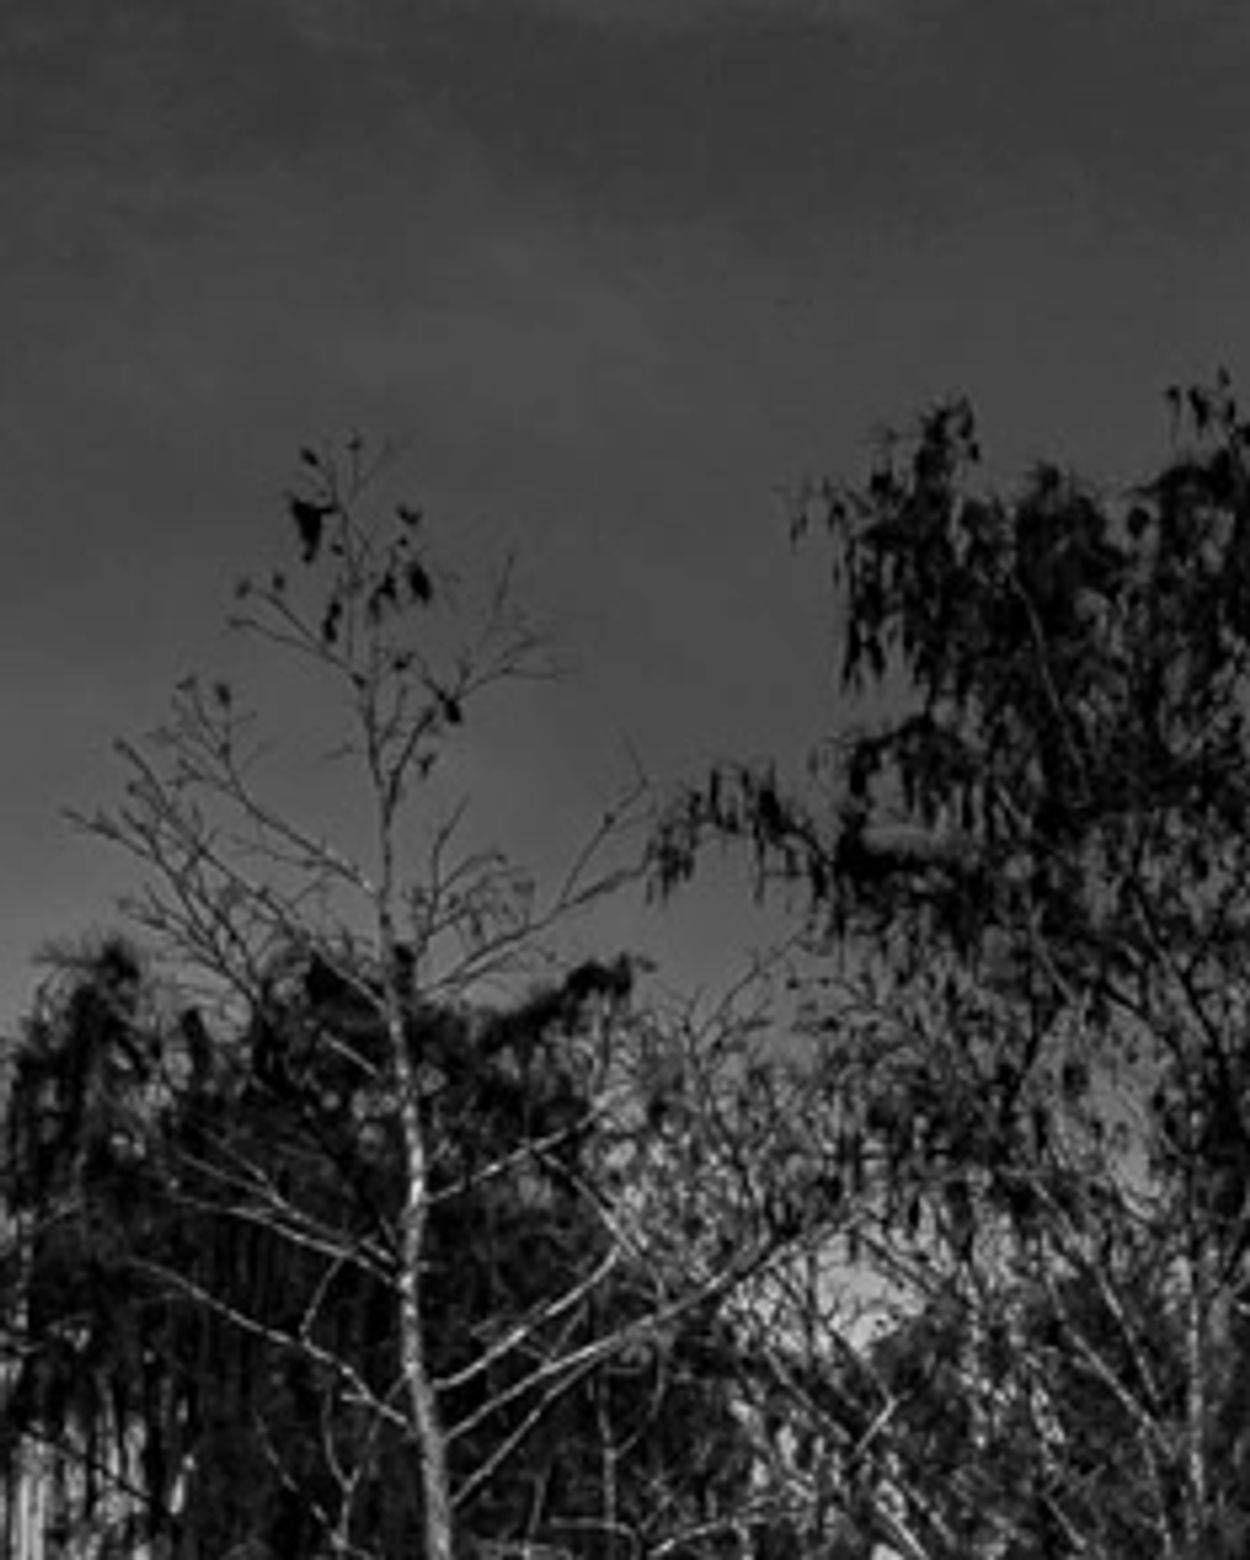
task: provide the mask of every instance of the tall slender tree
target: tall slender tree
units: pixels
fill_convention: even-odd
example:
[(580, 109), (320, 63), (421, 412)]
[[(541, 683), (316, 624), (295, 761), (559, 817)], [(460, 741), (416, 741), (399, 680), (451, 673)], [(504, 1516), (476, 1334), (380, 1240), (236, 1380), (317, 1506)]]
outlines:
[[(371, 844), (359, 858), (339, 850), (264, 798), (254, 780), (248, 722), (227, 683), (190, 680), (180, 688), (171, 722), (150, 745), (122, 744), (131, 777), (124, 806), (91, 821), (97, 833), (135, 853), (153, 874), (142, 918), (177, 950), (257, 1006), (275, 952), (294, 944), (320, 948), (325, 965), (369, 1004), (384, 1026), (387, 1043), (376, 1060), (380, 1087), (394, 1106), (405, 1165), (394, 1282), (402, 1379), (418, 1462), (426, 1552), (432, 1560), (452, 1560), (454, 1531), (446, 1433), (429, 1361), (423, 1280), (431, 1205), (431, 1166), (417, 1060), (405, 1040), (406, 983), (468, 985), (489, 975), (532, 937), (539, 919), (519, 879), (494, 857), (453, 858), (453, 828), (427, 828), (424, 872), (409, 856), (413, 806), (473, 699), (492, 684), (536, 672), (541, 648), (500, 587), (470, 641), (449, 647), (435, 623), (449, 579), (439, 575), (427, 550), (421, 513), (401, 503), (385, 533), (361, 514), (365, 491), (379, 473), (358, 438), (351, 440), (343, 460), (309, 448), (303, 452), (304, 480), (287, 498), (303, 579), (275, 570), (265, 580), (243, 580), (234, 622), (239, 629), (315, 668), (345, 706), (349, 726), (342, 752), (359, 767)], [(362, 989), (359, 964), (337, 958), (306, 906), (334, 901), (371, 942), (371, 982)], [(584, 877), (566, 883), (560, 911), (592, 892)]]
[[(638, 1104), (636, 1059), (644, 1032), (627, 1015), (628, 964), (590, 962), (562, 976), (544, 949), (549, 932), (631, 874), (610, 859), (641, 798), (633, 791), (604, 821), (553, 894), (544, 897), (497, 853), (461, 848), (461, 811), (435, 808), (440, 765), (489, 688), (543, 671), (542, 645), (513, 607), (506, 579), (475, 620), (456, 604), (457, 583), (432, 560), (421, 514), (402, 504), (381, 524), (365, 512), (378, 466), (354, 440), (342, 458), (307, 449), (300, 486), (287, 497), (297, 562), (239, 586), (234, 626), (312, 674), (340, 715), (335, 761), (359, 780), (357, 808), (337, 844), (266, 790), (256, 720), (231, 682), (190, 678), (178, 687), (169, 721), (148, 740), (119, 745), (129, 778), (121, 805), (84, 820), (96, 835), (130, 853), (145, 874), (132, 916), (156, 943), (185, 1009), (162, 1042), (170, 1095), (145, 1162), (165, 1175), (159, 1220), (114, 1222), (118, 1274), (139, 1287), (149, 1398), (117, 1406), (117, 1426), (141, 1424), (128, 1449), (141, 1463), (134, 1480), (188, 1556), (263, 1536), (278, 1552), (389, 1555), (418, 1549), (433, 1560), (533, 1543), (616, 1557), (646, 1541), (674, 1555), (718, 1552), (736, 1520), (724, 1474), (690, 1454), (678, 1469), (665, 1468), (657, 1448), (683, 1445), (674, 1425), (697, 1414), (735, 1469), (724, 1382), (689, 1339), (761, 1261), (765, 1240), (721, 1242), (714, 1261), (682, 1269), (666, 1236), (638, 1219), (647, 1117)], [(91, 1291), (72, 1336), (111, 1337)]]

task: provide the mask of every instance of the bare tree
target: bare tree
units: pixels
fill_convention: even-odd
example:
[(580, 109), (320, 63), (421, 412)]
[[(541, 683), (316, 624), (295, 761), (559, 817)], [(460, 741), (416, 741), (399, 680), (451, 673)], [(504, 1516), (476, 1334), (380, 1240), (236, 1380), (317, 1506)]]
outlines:
[[(498, 685), (547, 673), (543, 643), (514, 607), (506, 572), (470, 626), (454, 609), (457, 583), (431, 559), (421, 513), (400, 503), (384, 529), (363, 515), (366, 491), (380, 473), (357, 438), (341, 457), (304, 450), (302, 481), (286, 500), (300, 554), (294, 569), (239, 584), (233, 627), (315, 673), (343, 718), (333, 761), (355, 774), (366, 812), (366, 849), (345, 849), (269, 796), (261, 776), (266, 749), (231, 683), (192, 678), (179, 685), (170, 720), (147, 741), (119, 744), (129, 776), (123, 803), (86, 820), (91, 832), (137, 857), (147, 877), (131, 911), (183, 970), (197, 971), (234, 1016), (262, 1010), (291, 954), (317, 964), (385, 1037), (377, 1068), (377, 1098), (396, 1114), (402, 1146), (404, 1191), (392, 1274), (400, 1345), (403, 1405), (365, 1393), (371, 1413), (410, 1424), (419, 1463), (424, 1550), (431, 1560), (452, 1560), (456, 1497), (448, 1467), (449, 1436), (428, 1348), (430, 1320), (424, 1282), (434, 1186), (423, 1061), (410, 1042), (414, 993), (425, 1005), (460, 1002), (534, 963), (548, 931), (619, 884), (629, 869), (604, 863), (640, 797), (636, 790), (602, 824), (553, 894), (542, 900), (528, 880), (492, 851), (462, 850), (463, 808), (429, 817), (437, 767), (482, 695)], [(256, 1167), (239, 1166), (240, 1210), (309, 1247), (322, 1240), (328, 1265), (371, 1260), (322, 1231)], [(592, 1284), (583, 1276), (568, 1293), (484, 1348), (488, 1361), (515, 1353)], [(577, 1360), (542, 1363), (532, 1374), (555, 1385), (579, 1370)], [(350, 1023), (340, 1027), (335, 1043), (351, 1047)], [(607, 1348), (602, 1342), (583, 1350), (586, 1365)]]

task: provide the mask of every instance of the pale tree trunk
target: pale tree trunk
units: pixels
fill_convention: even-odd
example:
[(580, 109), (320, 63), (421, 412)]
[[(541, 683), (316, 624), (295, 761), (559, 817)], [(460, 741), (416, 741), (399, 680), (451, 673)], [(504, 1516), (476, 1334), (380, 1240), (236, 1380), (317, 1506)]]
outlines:
[(404, 1200), (401, 1216), (400, 1263), (397, 1290), (400, 1363), (418, 1445), (425, 1560), (452, 1560), (455, 1544), (446, 1436), (427, 1354), (422, 1279), (425, 1266), (425, 1241), (430, 1200), (429, 1169), (425, 1132), (421, 1116), (418, 1070), (409, 1049), (398, 969), (399, 952), (392, 906), (394, 876), (393, 819), (383, 799), (380, 833), (381, 867), (377, 912), (387, 1030), (396, 1085), (405, 1164)]
[(426, 1560), (453, 1560), (453, 1523), (445, 1435), (425, 1348), (424, 1311), (421, 1280), (428, 1206), (428, 1170), (414, 1069), (405, 1047), (401, 1022), (398, 1035), (391, 1035), (396, 1047), (396, 1076), (401, 1095), (401, 1115), (406, 1171), (405, 1204), (402, 1212), (401, 1263), (398, 1284), (399, 1326), (401, 1365), (418, 1442)]

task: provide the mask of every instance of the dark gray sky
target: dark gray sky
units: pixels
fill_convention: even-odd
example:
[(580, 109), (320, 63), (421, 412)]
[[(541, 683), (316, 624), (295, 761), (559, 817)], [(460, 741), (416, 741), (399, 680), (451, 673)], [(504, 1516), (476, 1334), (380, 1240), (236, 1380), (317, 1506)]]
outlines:
[[(29, 993), (36, 944), (107, 920), (115, 863), (64, 827), (58, 808), (89, 805), (116, 790), (109, 740), (151, 724), (177, 676), (223, 655), (217, 630), (234, 576), (275, 549), (281, 494), (298, 443), (355, 427), (409, 441), (399, 479), (462, 560), (520, 548), (525, 595), (556, 629), (581, 673), (507, 718), (465, 761), (502, 833), (540, 858), (590, 820), (633, 745), (658, 775), (724, 752), (796, 754), (828, 714), (818, 553), (789, 554), (775, 488), (810, 474), (859, 470), (870, 431), (953, 388), (971, 393), (1005, 469), (1053, 452), (1110, 477), (1133, 475), (1165, 434), (1160, 391), (1169, 380), (1244, 369), (1250, 309), (1250, 17), (1227, 0), (530, 0), (7, 0), (0, 12), (0, 716), (6, 737), (0, 815), (0, 1009), (13, 1013)], [(700, 971), (716, 956), (686, 920), (672, 943)]]

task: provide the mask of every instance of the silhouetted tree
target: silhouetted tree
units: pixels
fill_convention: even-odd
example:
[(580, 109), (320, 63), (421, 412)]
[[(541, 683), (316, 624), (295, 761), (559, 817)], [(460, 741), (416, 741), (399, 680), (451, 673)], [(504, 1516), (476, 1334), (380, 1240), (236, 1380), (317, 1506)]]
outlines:
[[(422, 1504), (408, 1472), (411, 1426), (394, 1404), (402, 1357), (394, 1303), (404, 1191), (403, 1144), (376, 1080), (386, 1029), (355, 1000), (377, 977), (362, 966), (349, 1004), (316, 955), (282, 960), (264, 1003), (237, 1032), (202, 1037), (218, 1058), (209, 1081), (184, 1050), (188, 1013), (154, 1023), (159, 1006), (125, 946), (109, 942), (89, 966), (70, 965), (49, 989), (20, 1049), (8, 1132), (18, 1191), (10, 1206), (24, 1219), (21, 1360), (4, 1399), (13, 1467), (32, 1439), (53, 1449), (66, 1478), (57, 1514), (66, 1527), (132, 1544), (162, 1542), (171, 1556), (215, 1555), (254, 1541), (279, 1554), (408, 1554), (422, 1545)], [(622, 1240), (606, 1217), (601, 1156), (621, 1152), (629, 1128), (599, 1088), (609, 1020), (629, 997), (629, 966), (587, 964), (510, 1008), (434, 1007), (415, 998), (404, 1016), (431, 1156), (427, 1350), (449, 1433), (449, 1471), (466, 1540), (505, 1546), (524, 1540), (588, 1555), (622, 1555), (655, 1538), (676, 1556), (715, 1553), (737, 1511), (747, 1447), (730, 1410), (731, 1348), (701, 1309), (650, 1266), (645, 1244)], [(162, 1056), (161, 1091), (139, 1105), (115, 1064), (125, 1055)], [(52, 1121), (64, 1154), (49, 1153)]]
[(858, 1213), (837, 1249), (901, 1317), (877, 1353), (822, 1318), (819, 1294), (791, 1307), (797, 1333), (807, 1315), (814, 1361), (860, 1360), (862, 1409), (839, 1429), (836, 1413), (818, 1419), (848, 1447), (879, 1535), (904, 1554), (1238, 1553), (1250, 1495), (1226, 1426), (1241, 1395), (1239, 1313), (1246, 1287), (1249, 871), (1250, 431), (1224, 378), (1175, 398), (1178, 440), (1157, 474), (1122, 497), (1107, 496), (1056, 466), (1042, 465), (1006, 497), (979, 481), (980, 441), (967, 403), (945, 403), (923, 419), (914, 438), (889, 438), (864, 485), (824, 484), (798, 495), (794, 534), (823, 530), (833, 546), (842, 687), (857, 715), (816, 752), (812, 788), (787, 785), (772, 766), (726, 765), (676, 799), (654, 848), (661, 887), (680, 885), (711, 840), (742, 841), (763, 885), (803, 895), (808, 962), (800, 996), (814, 1121), (807, 1137), (852, 1188)]

